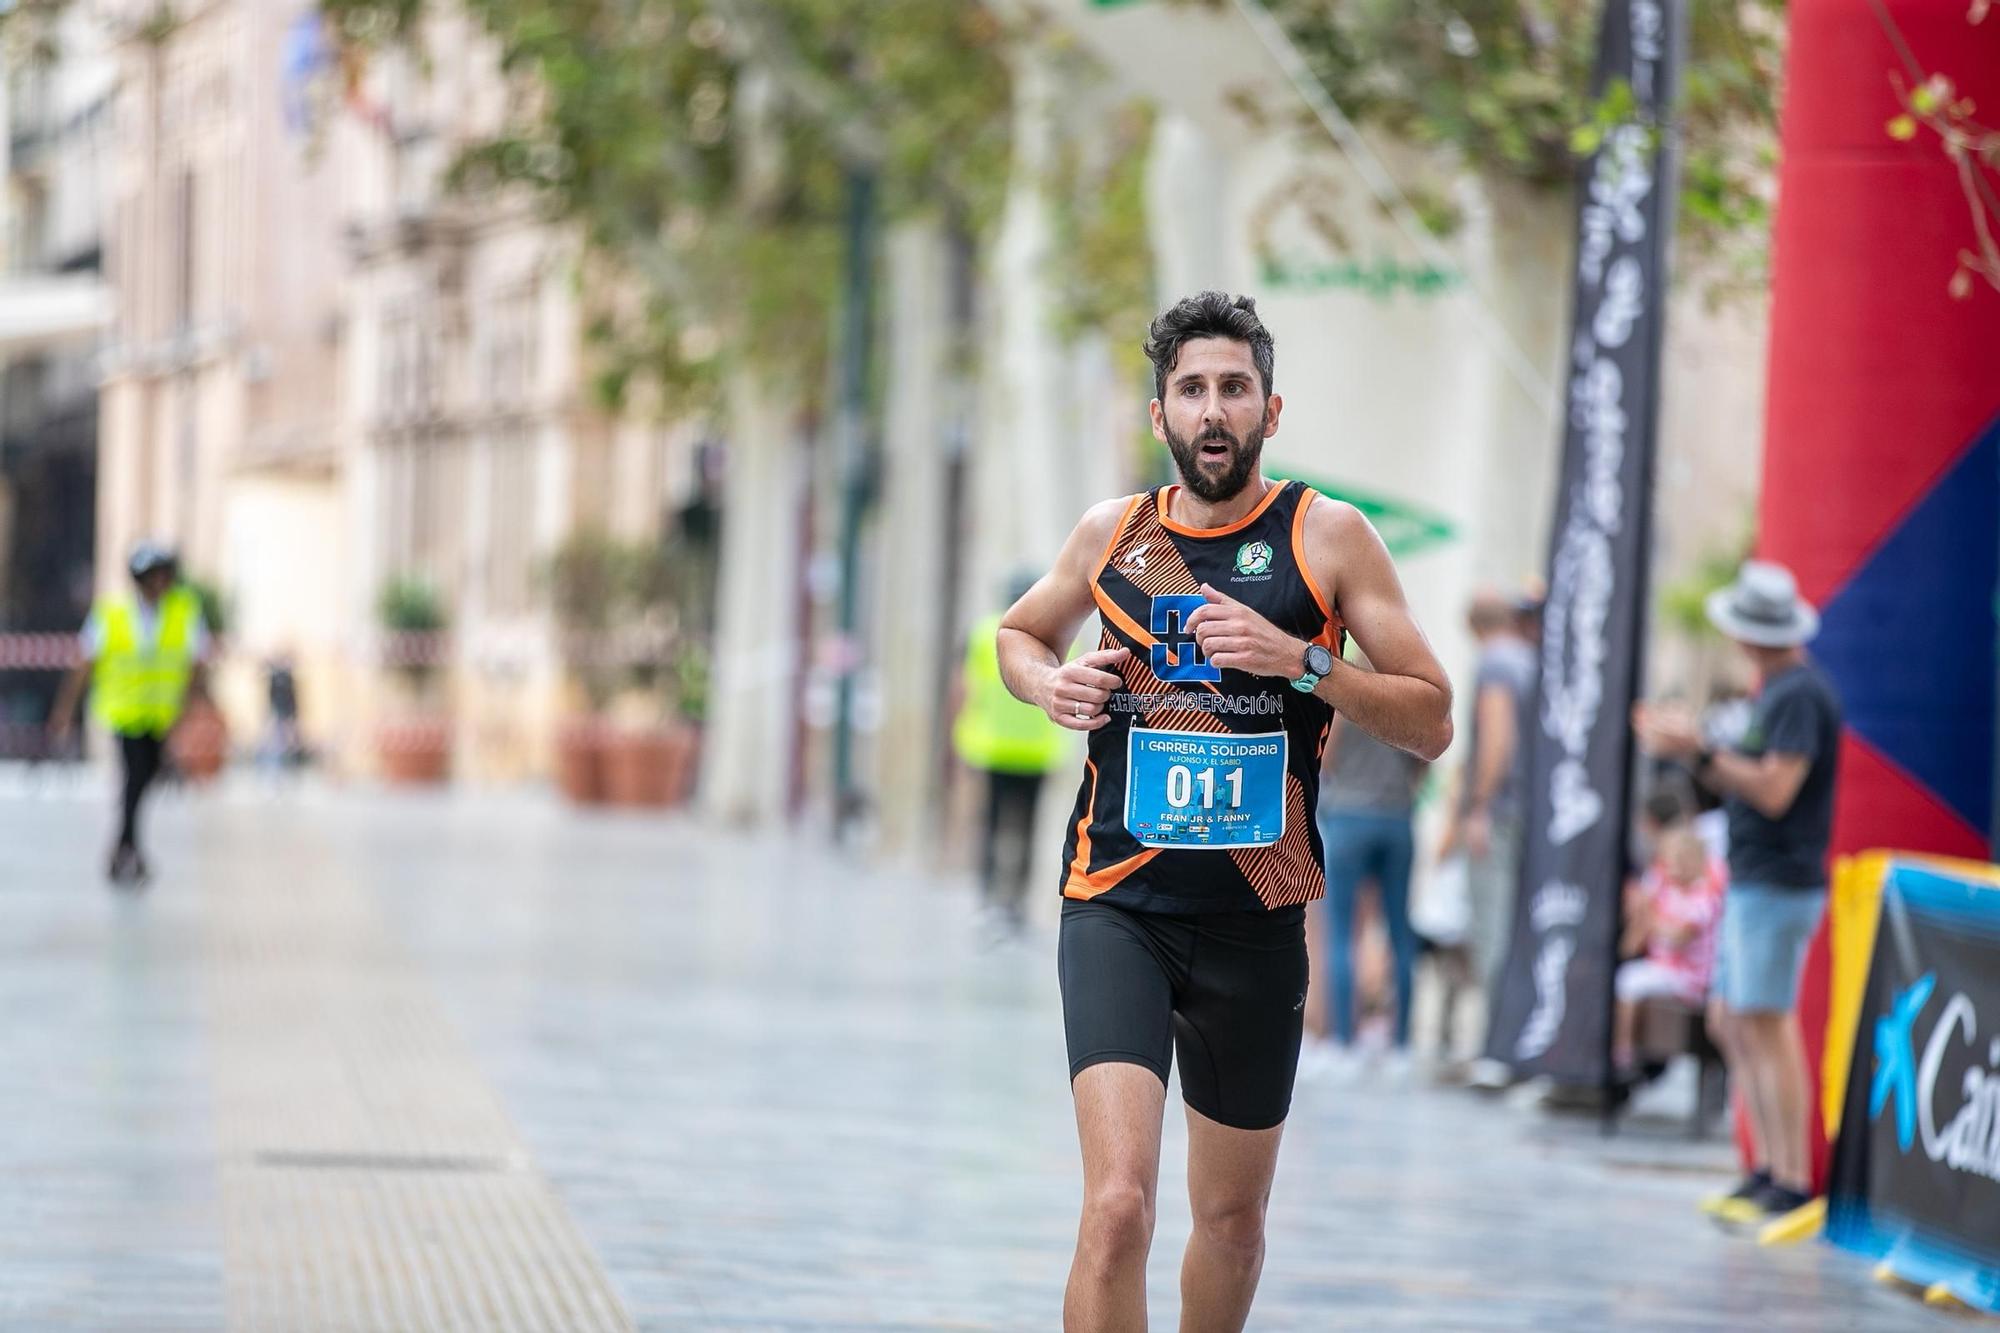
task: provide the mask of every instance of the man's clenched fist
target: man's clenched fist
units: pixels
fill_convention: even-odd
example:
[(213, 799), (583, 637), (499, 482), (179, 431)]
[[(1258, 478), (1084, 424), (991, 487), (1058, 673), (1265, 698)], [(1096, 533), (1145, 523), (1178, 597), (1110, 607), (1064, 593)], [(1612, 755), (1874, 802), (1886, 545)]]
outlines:
[(1124, 678), (1113, 669), (1129, 657), (1129, 650), (1121, 647), (1093, 651), (1055, 668), (1047, 678), (1040, 704), (1054, 721), (1067, 729), (1086, 732), (1097, 730), (1111, 720), (1105, 708), (1112, 692), (1124, 686)]

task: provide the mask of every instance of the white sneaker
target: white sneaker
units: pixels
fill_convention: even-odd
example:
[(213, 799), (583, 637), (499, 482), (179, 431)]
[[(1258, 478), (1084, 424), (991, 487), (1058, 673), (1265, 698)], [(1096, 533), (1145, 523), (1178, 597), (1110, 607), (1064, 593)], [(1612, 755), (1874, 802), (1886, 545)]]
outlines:
[(1383, 1053), (1378, 1062), (1378, 1078), (1383, 1085), (1392, 1088), (1407, 1088), (1414, 1083), (1416, 1065), (1414, 1057), (1407, 1047), (1391, 1049)]
[(1513, 1070), (1504, 1062), (1490, 1058), (1484, 1057), (1472, 1061), (1467, 1077), (1468, 1086), (1481, 1091), (1495, 1092), (1505, 1090), (1515, 1082)]
[(1300, 1080), (1311, 1083), (1345, 1084), (1352, 1081), (1359, 1066), (1358, 1057), (1346, 1046), (1332, 1040), (1308, 1038), (1302, 1046), (1298, 1074)]

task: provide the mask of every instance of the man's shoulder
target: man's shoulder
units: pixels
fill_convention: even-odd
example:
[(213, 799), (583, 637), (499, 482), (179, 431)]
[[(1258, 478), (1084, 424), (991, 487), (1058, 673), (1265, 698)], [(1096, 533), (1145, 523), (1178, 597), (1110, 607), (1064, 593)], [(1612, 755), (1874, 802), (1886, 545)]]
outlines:
[(1808, 661), (1797, 668), (1786, 672), (1771, 683), (1764, 693), (1764, 701), (1767, 708), (1787, 699), (1802, 699), (1838, 714), (1840, 705), (1838, 691), (1831, 678), (1817, 663)]
[(1098, 544), (1108, 541), (1137, 501), (1141, 500), (1151, 492), (1141, 491), (1096, 502), (1087, 509), (1078, 521), (1075, 531), (1079, 538), (1094, 540)]
[(1339, 541), (1374, 533), (1373, 525), (1364, 513), (1352, 503), (1314, 491), (1306, 501), (1305, 530), (1309, 540)]

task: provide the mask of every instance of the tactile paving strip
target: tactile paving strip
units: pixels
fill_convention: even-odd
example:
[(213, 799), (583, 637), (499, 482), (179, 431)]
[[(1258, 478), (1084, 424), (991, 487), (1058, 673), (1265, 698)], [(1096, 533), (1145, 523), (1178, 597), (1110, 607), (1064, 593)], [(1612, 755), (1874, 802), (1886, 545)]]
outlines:
[(216, 1115), (221, 1163), (229, 1328), (246, 1332), (589, 1333), (630, 1330), (632, 1323), (564, 1206), (540, 1173), (423, 977), (396, 947), (366, 890), (333, 873), (282, 877), (224, 876), (208, 884)]

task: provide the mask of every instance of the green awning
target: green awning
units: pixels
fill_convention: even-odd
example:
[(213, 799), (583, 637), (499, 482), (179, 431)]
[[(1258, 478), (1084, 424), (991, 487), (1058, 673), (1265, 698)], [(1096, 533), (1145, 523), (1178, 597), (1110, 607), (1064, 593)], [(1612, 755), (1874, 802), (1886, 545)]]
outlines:
[(1419, 506), (1378, 494), (1373, 494), (1304, 474), (1294, 469), (1268, 466), (1264, 470), (1267, 476), (1278, 479), (1300, 481), (1322, 494), (1352, 504), (1370, 519), (1380, 533), (1391, 554), (1401, 558), (1447, 543), (1457, 537), (1455, 526), (1443, 516)]

